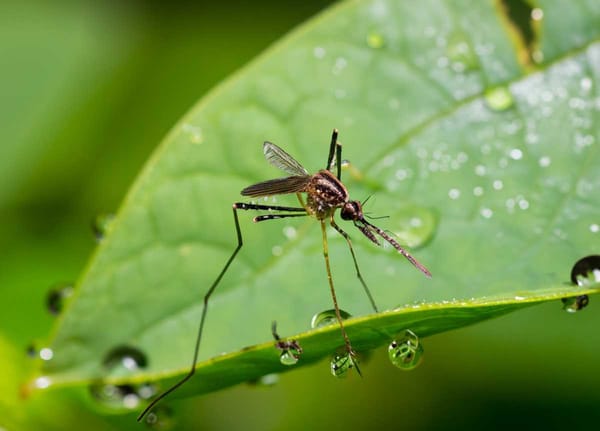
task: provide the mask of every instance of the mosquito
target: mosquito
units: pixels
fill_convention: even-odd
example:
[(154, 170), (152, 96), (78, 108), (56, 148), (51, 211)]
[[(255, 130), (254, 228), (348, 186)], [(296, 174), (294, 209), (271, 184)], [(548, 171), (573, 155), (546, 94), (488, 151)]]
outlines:
[[(264, 156), (269, 163), (287, 173), (290, 176), (264, 181), (248, 186), (241, 191), (241, 195), (254, 198), (296, 193), (300, 207), (294, 207), (237, 202), (232, 205), (233, 216), (237, 237), (237, 246), (217, 277), (204, 296), (201, 317), (190, 371), (180, 380), (152, 401), (137, 418), (138, 422), (162, 399), (174, 391), (194, 376), (209, 300), (243, 245), (243, 241), (238, 216), (238, 210), (256, 210), (269, 212), (253, 218), (254, 222), (296, 217), (312, 216), (320, 222), (326, 273), (335, 311), (336, 319), (339, 325), (347, 354), (351, 361), (356, 356), (344, 326), (334, 286), (331, 272), (326, 231), (327, 223), (337, 231), (347, 242), (358, 278), (369, 300), (374, 311), (379, 312), (375, 302), (360, 271), (350, 237), (334, 220), (334, 215), (339, 208), (342, 220), (352, 221), (355, 227), (374, 244), (381, 246), (380, 237), (392, 246), (427, 277), (431, 277), (429, 270), (412, 256), (388, 233), (366, 220), (360, 201), (349, 199), (349, 193), (341, 181), (342, 147), (337, 138), (339, 132), (335, 128), (332, 134), (326, 167), (312, 175), (294, 158), (278, 146), (270, 142), (265, 142), (263, 146)], [(306, 193), (306, 199), (301, 195)]]

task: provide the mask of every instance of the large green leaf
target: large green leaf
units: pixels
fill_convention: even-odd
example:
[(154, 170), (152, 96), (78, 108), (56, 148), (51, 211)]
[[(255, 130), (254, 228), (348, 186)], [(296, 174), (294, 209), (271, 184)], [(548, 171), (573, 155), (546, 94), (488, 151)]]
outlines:
[[(374, 315), (356, 277), (345, 241), (333, 232), (329, 239), (333, 273), (341, 307), (357, 318), (346, 323), (354, 346), (359, 352), (387, 342), (407, 326), (422, 336), (453, 329), (532, 304), (595, 291), (574, 289), (568, 283), (571, 266), (580, 257), (597, 252), (600, 198), (593, 190), (600, 186), (598, 139), (596, 85), (600, 68), (599, 12), (593, 2), (572, 5), (573, 15), (557, 17), (562, 11), (548, 1), (539, 46), (538, 64), (519, 64), (519, 52), (502, 10), (484, 2), (413, 4), (409, 2), (361, 1), (341, 4), (300, 29), (201, 101), (170, 133), (141, 174), (77, 286), (78, 291), (58, 323), (50, 344), (55, 355), (40, 370), (55, 385), (86, 385), (102, 377), (113, 382), (152, 381), (181, 376), (189, 366), (203, 295), (236, 245), (230, 206), (245, 185), (282, 175), (264, 161), (260, 144), (267, 139), (281, 145), (313, 172), (325, 166), (330, 130), (338, 126), (350, 166), (343, 174), (353, 200), (374, 195), (365, 208), (374, 215), (388, 215), (376, 223), (398, 235), (434, 275), (428, 280), (390, 249), (375, 247), (350, 225), (341, 224), (352, 236), (361, 269), (380, 309), (395, 310)], [(331, 306), (323, 262), (320, 233), (314, 220), (276, 220), (255, 225), (243, 211), (240, 215), (245, 245), (213, 296), (200, 355), (199, 374), (180, 393), (208, 391), (282, 369), (270, 335), (271, 320), (277, 320), (281, 334), (299, 339), (305, 352), (298, 366), (332, 354), (343, 342), (336, 326), (310, 331), (310, 316)], [(118, 346), (132, 346), (146, 354), (148, 366), (125, 377), (113, 375), (103, 364), (111, 351)], [(293, 196), (276, 198), (278, 204), (297, 204)], [(557, 43), (551, 34), (569, 34)]]

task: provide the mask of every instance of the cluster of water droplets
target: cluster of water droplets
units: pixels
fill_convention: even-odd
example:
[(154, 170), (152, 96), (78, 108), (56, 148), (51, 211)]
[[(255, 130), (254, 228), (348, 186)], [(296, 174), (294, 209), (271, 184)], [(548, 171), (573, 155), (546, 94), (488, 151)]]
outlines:
[[(147, 382), (132, 384), (128, 383), (124, 384), (120, 384), (110, 383), (104, 380), (99, 380), (89, 386), (89, 391), (93, 399), (102, 407), (112, 410), (130, 410), (138, 408), (142, 403), (149, 400), (158, 393), (158, 388), (156, 384)], [(135, 347), (126, 345), (121, 345), (110, 350), (104, 357), (102, 361), (102, 365), (105, 370), (107, 376), (112, 379), (121, 377), (124, 378), (148, 367), (148, 360), (146, 356), (142, 351)]]

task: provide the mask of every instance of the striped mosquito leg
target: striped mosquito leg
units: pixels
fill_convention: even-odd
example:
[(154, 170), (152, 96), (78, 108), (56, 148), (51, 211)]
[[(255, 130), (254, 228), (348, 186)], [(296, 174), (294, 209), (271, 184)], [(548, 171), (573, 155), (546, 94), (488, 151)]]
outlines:
[(217, 277), (206, 293), (203, 300), (203, 305), (198, 332), (194, 350), (192, 363), (189, 372), (180, 380), (152, 401), (141, 413), (137, 419), (138, 422), (142, 420), (151, 409), (161, 400), (181, 386), (191, 378), (195, 373), (196, 367), (203, 331), (206, 316), (208, 308), (208, 303), (210, 298), (239, 251), (243, 245), (243, 240), (238, 218), (236, 203), (233, 206), (233, 214), (237, 238), (237, 245), (233, 252)]
[(332, 218), (330, 221), (331, 226), (335, 228), (345, 239), (349, 247), (354, 264), (356, 271), (357, 277), (361, 283), (374, 311), (378, 314), (378, 309), (370, 291), (360, 272), (356, 257), (353, 249), (351, 241), (349, 235), (336, 224)]

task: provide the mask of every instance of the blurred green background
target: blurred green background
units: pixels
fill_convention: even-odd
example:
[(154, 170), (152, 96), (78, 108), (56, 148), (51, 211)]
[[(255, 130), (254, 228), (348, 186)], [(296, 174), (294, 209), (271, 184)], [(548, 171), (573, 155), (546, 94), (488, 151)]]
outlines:
[[(28, 366), (27, 345), (45, 338), (54, 320), (45, 310), (46, 293), (55, 283), (76, 280), (95, 246), (90, 224), (97, 214), (114, 211), (145, 161), (170, 128), (208, 90), (250, 60), (278, 38), (331, 3), (317, 0), (284, 2), (262, 0), (250, 3), (237, 0), (219, 3), (157, 2), (3, 2), (0, 6), (0, 256), (0, 300), (4, 307), (0, 320), (3, 350), (12, 352), (13, 369), (25, 373)], [(466, 329), (425, 339), (425, 362), (412, 373), (400, 372), (389, 364), (384, 350), (378, 350), (363, 368), (365, 378), (332, 379), (326, 362), (283, 375), (274, 387), (241, 386), (194, 399), (171, 402), (174, 429), (236, 429), (283, 430), (385, 427), (390, 429), (543, 427), (547, 429), (593, 426), (599, 421), (600, 375), (596, 370), (600, 354), (596, 298), (592, 298), (590, 308), (573, 316), (561, 311), (560, 304), (545, 305)], [(66, 401), (69, 420), (46, 419), (44, 410), (26, 409), (25, 415), (39, 414), (39, 418), (0, 422), (7, 430), (20, 429), (20, 423), (44, 424), (49, 429), (68, 429), (75, 423), (93, 429), (134, 429), (134, 416), (96, 416), (94, 408), (67, 394), (57, 399)], [(12, 414), (17, 407), (4, 405)]]

